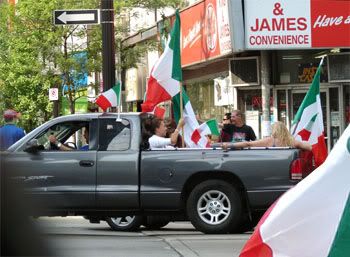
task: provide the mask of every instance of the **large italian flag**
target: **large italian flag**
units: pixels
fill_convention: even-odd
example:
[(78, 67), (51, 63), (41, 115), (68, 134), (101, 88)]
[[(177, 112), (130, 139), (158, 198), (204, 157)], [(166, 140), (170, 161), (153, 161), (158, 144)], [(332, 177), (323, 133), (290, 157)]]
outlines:
[(266, 212), (256, 228), (253, 234), (244, 247), (241, 252), (240, 257), (339, 257), (350, 256), (350, 147), (350, 125), (349, 125), (333, 149), (324, 163), (298, 184), (281, 196), (279, 200)]
[(176, 11), (176, 17), (175, 22), (170, 34), (167, 45), (163, 53), (155, 64), (151, 72), (147, 87), (146, 98), (142, 106), (142, 112), (152, 112), (157, 104), (165, 101), (170, 100), (180, 92), (180, 83), (182, 80), (181, 59), (180, 50), (180, 17), (178, 11)]
[(312, 84), (303, 101), (293, 121), (292, 126), (292, 131), (294, 136), (297, 140), (309, 142), (312, 146), (312, 150), (314, 157), (316, 167), (322, 164), (325, 160), (327, 156), (327, 149), (324, 136), (324, 131), (322, 111), (321, 107), (320, 92), (320, 79), (321, 67), (323, 60), (323, 58), (320, 64), (313, 79)]
[[(142, 112), (154, 112), (156, 105), (167, 100), (173, 100), (174, 118), (177, 123), (180, 118), (180, 89), (182, 78), (180, 46), (180, 18), (178, 10), (175, 13), (176, 19), (168, 40), (168, 43), (163, 53), (156, 63), (151, 72), (147, 87), (146, 97), (144, 102), (142, 105)], [(183, 117), (185, 121), (183, 137), (187, 147), (205, 147), (209, 144), (206, 138), (198, 143), (195, 143), (190, 139), (193, 132), (199, 125), (188, 97), (185, 91), (182, 91), (183, 101)]]

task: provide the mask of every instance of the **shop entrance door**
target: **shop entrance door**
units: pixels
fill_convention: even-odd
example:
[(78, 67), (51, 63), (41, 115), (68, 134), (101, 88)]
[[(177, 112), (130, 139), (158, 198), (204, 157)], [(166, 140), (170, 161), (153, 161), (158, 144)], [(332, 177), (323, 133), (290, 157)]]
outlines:
[[(327, 115), (327, 107), (328, 91), (325, 90), (320, 92), (321, 103), (323, 119), (326, 142), (329, 151), (330, 147), (328, 136)], [(292, 111), (292, 117), (291, 121), (295, 119), (294, 118), (307, 92), (307, 90), (292, 90), (292, 108), (291, 113)]]

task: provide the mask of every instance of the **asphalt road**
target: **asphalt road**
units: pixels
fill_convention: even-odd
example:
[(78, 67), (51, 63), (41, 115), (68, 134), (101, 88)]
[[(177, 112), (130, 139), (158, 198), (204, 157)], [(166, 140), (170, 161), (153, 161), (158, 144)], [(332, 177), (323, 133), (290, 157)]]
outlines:
[(41, 218), (36, 221), (40, 226), (51, 250), (54, 256), (74, 256), (125, 257), (129, 256), (134, 257), (208, 257), (236, 257), (251, 234), (252, 233), (238, 234), (206, 235), (196, 231), (190, 223), (186, 222), (176, 222), (170, 223), (165, 227), (160, 230), (149, 230), (143, 229), (137, 232), (116, 232), (111, 230), (105, 221), (98, 224), (91, 224), (86, 220), (80, 217), (55, 218)]

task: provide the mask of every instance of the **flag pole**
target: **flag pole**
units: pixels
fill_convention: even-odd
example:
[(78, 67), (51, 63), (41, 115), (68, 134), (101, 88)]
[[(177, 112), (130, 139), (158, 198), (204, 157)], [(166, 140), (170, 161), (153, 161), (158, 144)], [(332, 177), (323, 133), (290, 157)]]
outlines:
[(121, 79), (118, 83), (119, 87), (119, 95), (116, 97), (118, 97), (117, 102), (118, 102), (117, 111), (117, 121), (121, 121), (120, 115), (121, 113), (121, 100), (122, 88)]
[[(183, 98), (182, 94), (183, 88), (182, 82), (180, 82), (180, 118), (183, 118)], [(184, 127), (183, 125), (181, 129), (182, 131), (182, 148), (185, 148), (184, 141), (185, 135), (184, 131)]]

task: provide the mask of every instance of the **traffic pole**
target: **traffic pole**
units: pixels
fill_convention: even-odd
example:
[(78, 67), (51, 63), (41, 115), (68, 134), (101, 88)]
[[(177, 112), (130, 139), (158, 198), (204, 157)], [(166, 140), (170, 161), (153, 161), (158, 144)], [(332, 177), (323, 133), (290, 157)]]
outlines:
[(102, 67), (103, 87), (103, 91), (106, 91), (111, 88), (115, 85), (115, 48), (114, 25), (114, 13), (113, 0), (101, 0), (101, 15), (102, 37), (102, 61), (103, 59)]

